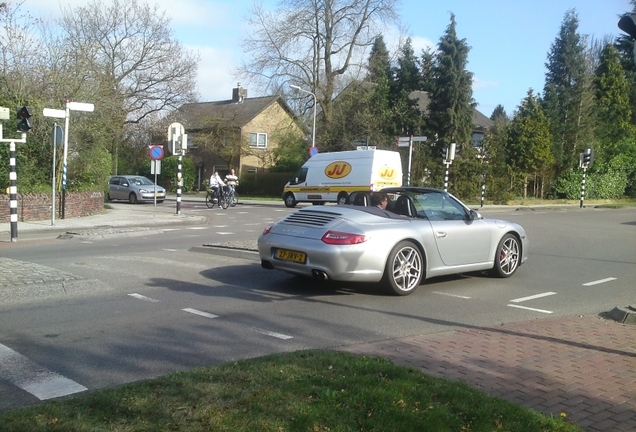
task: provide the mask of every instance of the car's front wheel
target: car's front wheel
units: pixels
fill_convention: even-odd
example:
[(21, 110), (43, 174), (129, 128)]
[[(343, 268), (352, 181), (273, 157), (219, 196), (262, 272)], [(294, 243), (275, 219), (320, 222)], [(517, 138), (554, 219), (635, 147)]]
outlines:
[(341, 192), (338, 196), (337, 200), (337, 204), (340, 205), (341, 205), (345, 204), (348, 197), (348, 194), (345, 192)]
[(395, 246), (390, 254), (385, 267), (384, 277), (384, 281), (391, 293), (397, 295), (402, 296), (410, 294), (418, 287), (422, 280), (424, 272), (424, 261), (420, 250), (415, 244), (409, 241), (402, 241)]
[(290, 192), (289, 192), (285, 195), (284, 200), (284, 202), (287, 208), (292, 208), (296, 206), (297, 202), (294, 197), (294, 195)]
[(518, 268), (521, 257), (521, 250), (518, 238), (512, 234), (506, 234), (502, 239), (499, 244), (496, 251), (494, 265), (490, 272), (494, 277), (506, 278), (512, 276)]
[(131, 192), (129, 196), (129, 201), (131, 204), (135, 204), (139, 202), (138, 201), (136, 194), (133, 192)]

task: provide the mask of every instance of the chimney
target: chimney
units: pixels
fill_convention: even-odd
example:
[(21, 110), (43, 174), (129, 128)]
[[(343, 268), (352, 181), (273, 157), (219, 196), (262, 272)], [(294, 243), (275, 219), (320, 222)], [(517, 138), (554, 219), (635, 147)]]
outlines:
[(243, 89), (241, 86), (240, 82), (237, 83), (237, 88), (233, 89), (232, 101), (235, 103), (242, 103), (247, 96), (247, 89)]

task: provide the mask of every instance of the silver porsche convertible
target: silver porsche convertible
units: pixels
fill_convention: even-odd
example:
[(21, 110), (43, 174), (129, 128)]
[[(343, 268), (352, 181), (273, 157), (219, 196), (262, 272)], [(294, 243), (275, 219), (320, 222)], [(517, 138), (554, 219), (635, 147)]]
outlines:
[(323, 280), (347, 281), (381, 283), (395, 295), (407, 295), (413, 292), (424, 279), (450, 274), (480, 271), (487, 271), (494, 276), (504, 278), (512, 276), (528, 257), (528, 240), (525, 230), (519, 224), (499, 219), (486, 219), (450, 194), (438, 189), (410, 187), (382, 189), (388, 194), (389, 202), (386, 210), (370, 204), (370, 192), (353, 192), (346, 204), (334, 206), (315, 206), (301, 209), (268, 226), (258, 238), (258, 246), (262, 267)]

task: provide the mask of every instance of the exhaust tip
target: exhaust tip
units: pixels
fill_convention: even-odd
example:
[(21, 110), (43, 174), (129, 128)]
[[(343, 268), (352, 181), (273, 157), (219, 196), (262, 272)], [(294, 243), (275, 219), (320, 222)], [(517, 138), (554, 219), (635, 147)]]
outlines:
[(329, 277), (325, 272), (321, 270), (313, 269), (312, 271), (312, 275), (314, 279), (319, 280), (327, 280), (330, 278)]
[(265, 260), (262, 260), (261, 263), (262, 268), (266, 269), (271, 270), (273, 269), (273, 265), (269, 261)]

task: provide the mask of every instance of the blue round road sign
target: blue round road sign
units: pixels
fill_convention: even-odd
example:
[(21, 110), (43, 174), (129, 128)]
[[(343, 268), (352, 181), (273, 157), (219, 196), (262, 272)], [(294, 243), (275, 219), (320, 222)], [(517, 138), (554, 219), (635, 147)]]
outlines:
[(310, 157), (315, 155), (319, 153), (319, 151), (317, 147), (313, 146), (311, 148), (310, 146), (309, 153)]
[(163, 158), (164, 154), (163, 146), (158, 145), (154, 145), (150, 147), (149, 153), (152, 160), (160, 160)]

